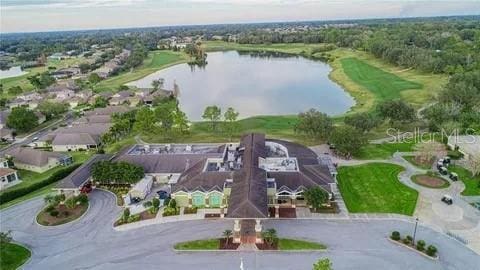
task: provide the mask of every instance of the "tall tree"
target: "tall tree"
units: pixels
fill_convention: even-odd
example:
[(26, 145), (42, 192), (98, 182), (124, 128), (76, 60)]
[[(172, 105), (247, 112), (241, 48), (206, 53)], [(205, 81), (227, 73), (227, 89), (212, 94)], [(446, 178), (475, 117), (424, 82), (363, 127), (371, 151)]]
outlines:
[(305, 199), (310, 206), (315, 210), (319, 209), (323, 204), (327, 203), (329, 198), (328, 193), (319, 187), (312, 187), (314, 188), (307, 189), (304, 193), (304, 195)]
[(356, 113), (358, 114), (350, 115), (346, 116), (344, 122), (349, 125), (355, 127), (355, 128), (360, 130), (363, 132), (367, 132), (376, 127), (380, 124), (380, 122), (378, 118), (374, 115), (370, 113)]
[(362, 147), (367, 144), (367, 140), (363, 132), (359, 130), (349, 126), (341, 126), (335, 128), (331, 134), (330, 138), (330, 142), (333, 143), (338, 154), (348, 157), (350, 157), (353, 155), (358, 154)]
[(381, 103), (377, 106), (377, 110), (381, 116), (385, 119), (390, 119), (391, 123), (398, 121), (403, 123), (415, 120), (416, 116), (415, 110), (412, 106), (401, 100), (388, 100)]
[(156, 121), (155, 114), (150, 108), (146, 107), (143, 107), (137, 112), (136, 116), (135, 125), (134, 123), (134, 128), (140, 132), (145, 133), (151, 132), (153, 129)]
[(38, 126), (38, 118), (33, 111), (30, 110), (25, 107), (15, 107), (17, 108), (13, 108), (7, 119), (7, 126), (21, 132), (26, 132)]
[(333, 128), (333, 120), (327, 115), (314, 109), (311, 109), (306, 112), (300, 113), (298, 116), (299, 119), (294, 128), (295, 132), (305, 134), (314, 138), (324, 140), (328, 138), (330, 133)]
[(234, 132), (235, 132), (237, 125), (237, 123), (236, 122), (239, 115), (240, 114), (233, 109), (235, 108), (230, 107), (225, 111), (224, 115), (226, 130), (229, 137), (229, 140), (231, 140)]
[(218, 106), (212, 105), (214, 106), (210, 106), (206, 107), (202, 116), (202, 118), (211, 122), (211, 130), (214, 131), (215, 131), (217, 122), (220, 120), (221, 116), (221, 110)]

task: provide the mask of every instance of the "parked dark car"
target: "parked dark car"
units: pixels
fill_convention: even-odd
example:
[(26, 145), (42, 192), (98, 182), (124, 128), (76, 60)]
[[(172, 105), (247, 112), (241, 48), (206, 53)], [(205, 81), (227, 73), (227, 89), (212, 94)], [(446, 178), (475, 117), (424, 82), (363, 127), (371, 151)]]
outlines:
[(132, 199), (131, 197), (131, 202), (134, 203), (138, 203), (142, 200), (138, 197), (133, 197)]
[(448, 166), (451, 162), (451, 158), (449, 156), (445, 156), (443, 159), (444, 164), (448, 164)]
[(448, 171), (447, 168), (442, 166), (442, 167), (439, 168), (439, 170), (440, 174), (444, 175), (448, 175)]
[(450, 172), (449, 177), (452, 181), (458, 181), (458, 174), (454, 173), (455, 172)]
[(452, 197), (448, 195), (444, 195), (441, 200), (443, 202), (449, 205), (452, 205), (453, 203), (453, 199)]

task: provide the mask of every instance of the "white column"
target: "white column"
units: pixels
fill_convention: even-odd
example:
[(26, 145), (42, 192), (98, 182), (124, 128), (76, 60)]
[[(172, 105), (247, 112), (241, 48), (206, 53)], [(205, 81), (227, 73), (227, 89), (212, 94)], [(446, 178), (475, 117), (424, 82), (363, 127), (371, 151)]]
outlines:
[(262, 236), (261, 238), (262, 227), (260, 219), (256, 219), (255, 229), (256, 237), (256, 243), (262, 243), (263, 241)]

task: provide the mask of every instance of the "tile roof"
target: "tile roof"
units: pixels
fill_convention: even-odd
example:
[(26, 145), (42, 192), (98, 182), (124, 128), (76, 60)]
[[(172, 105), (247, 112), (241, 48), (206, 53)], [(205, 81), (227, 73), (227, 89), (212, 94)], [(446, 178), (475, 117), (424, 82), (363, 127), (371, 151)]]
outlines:
[(52, 145), (97, 145), (99, 144), (101, 140), (99, 135), (97, 135), (86, 133), (60, 133), (55, 136), (55, 137), (52, 142)]
[(108, 106), (104, 108), (97, 108), (91, 111), (87, 111), (85, 112), (85, 116), (100, 115), (112, 115), (116, 113), (123, 113), (128, 112), (132, 110), (133, 109), (125, 106)]

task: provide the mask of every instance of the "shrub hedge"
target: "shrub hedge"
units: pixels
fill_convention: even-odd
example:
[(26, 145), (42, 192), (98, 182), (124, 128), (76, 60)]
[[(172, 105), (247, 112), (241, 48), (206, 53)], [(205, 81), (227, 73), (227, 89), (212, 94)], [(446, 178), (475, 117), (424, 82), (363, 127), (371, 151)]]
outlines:
[(27, 186), (10, 190), (7, 190), (0, 194), (0, 204), (3, 204), (30, 193), (34, 191), (61, 180), (66, 177), (77, 168), (81, 165), (79, 163), (78, 165), (74, 165), (60, 170), (54, 173), (49, 177), (43, 180)]

